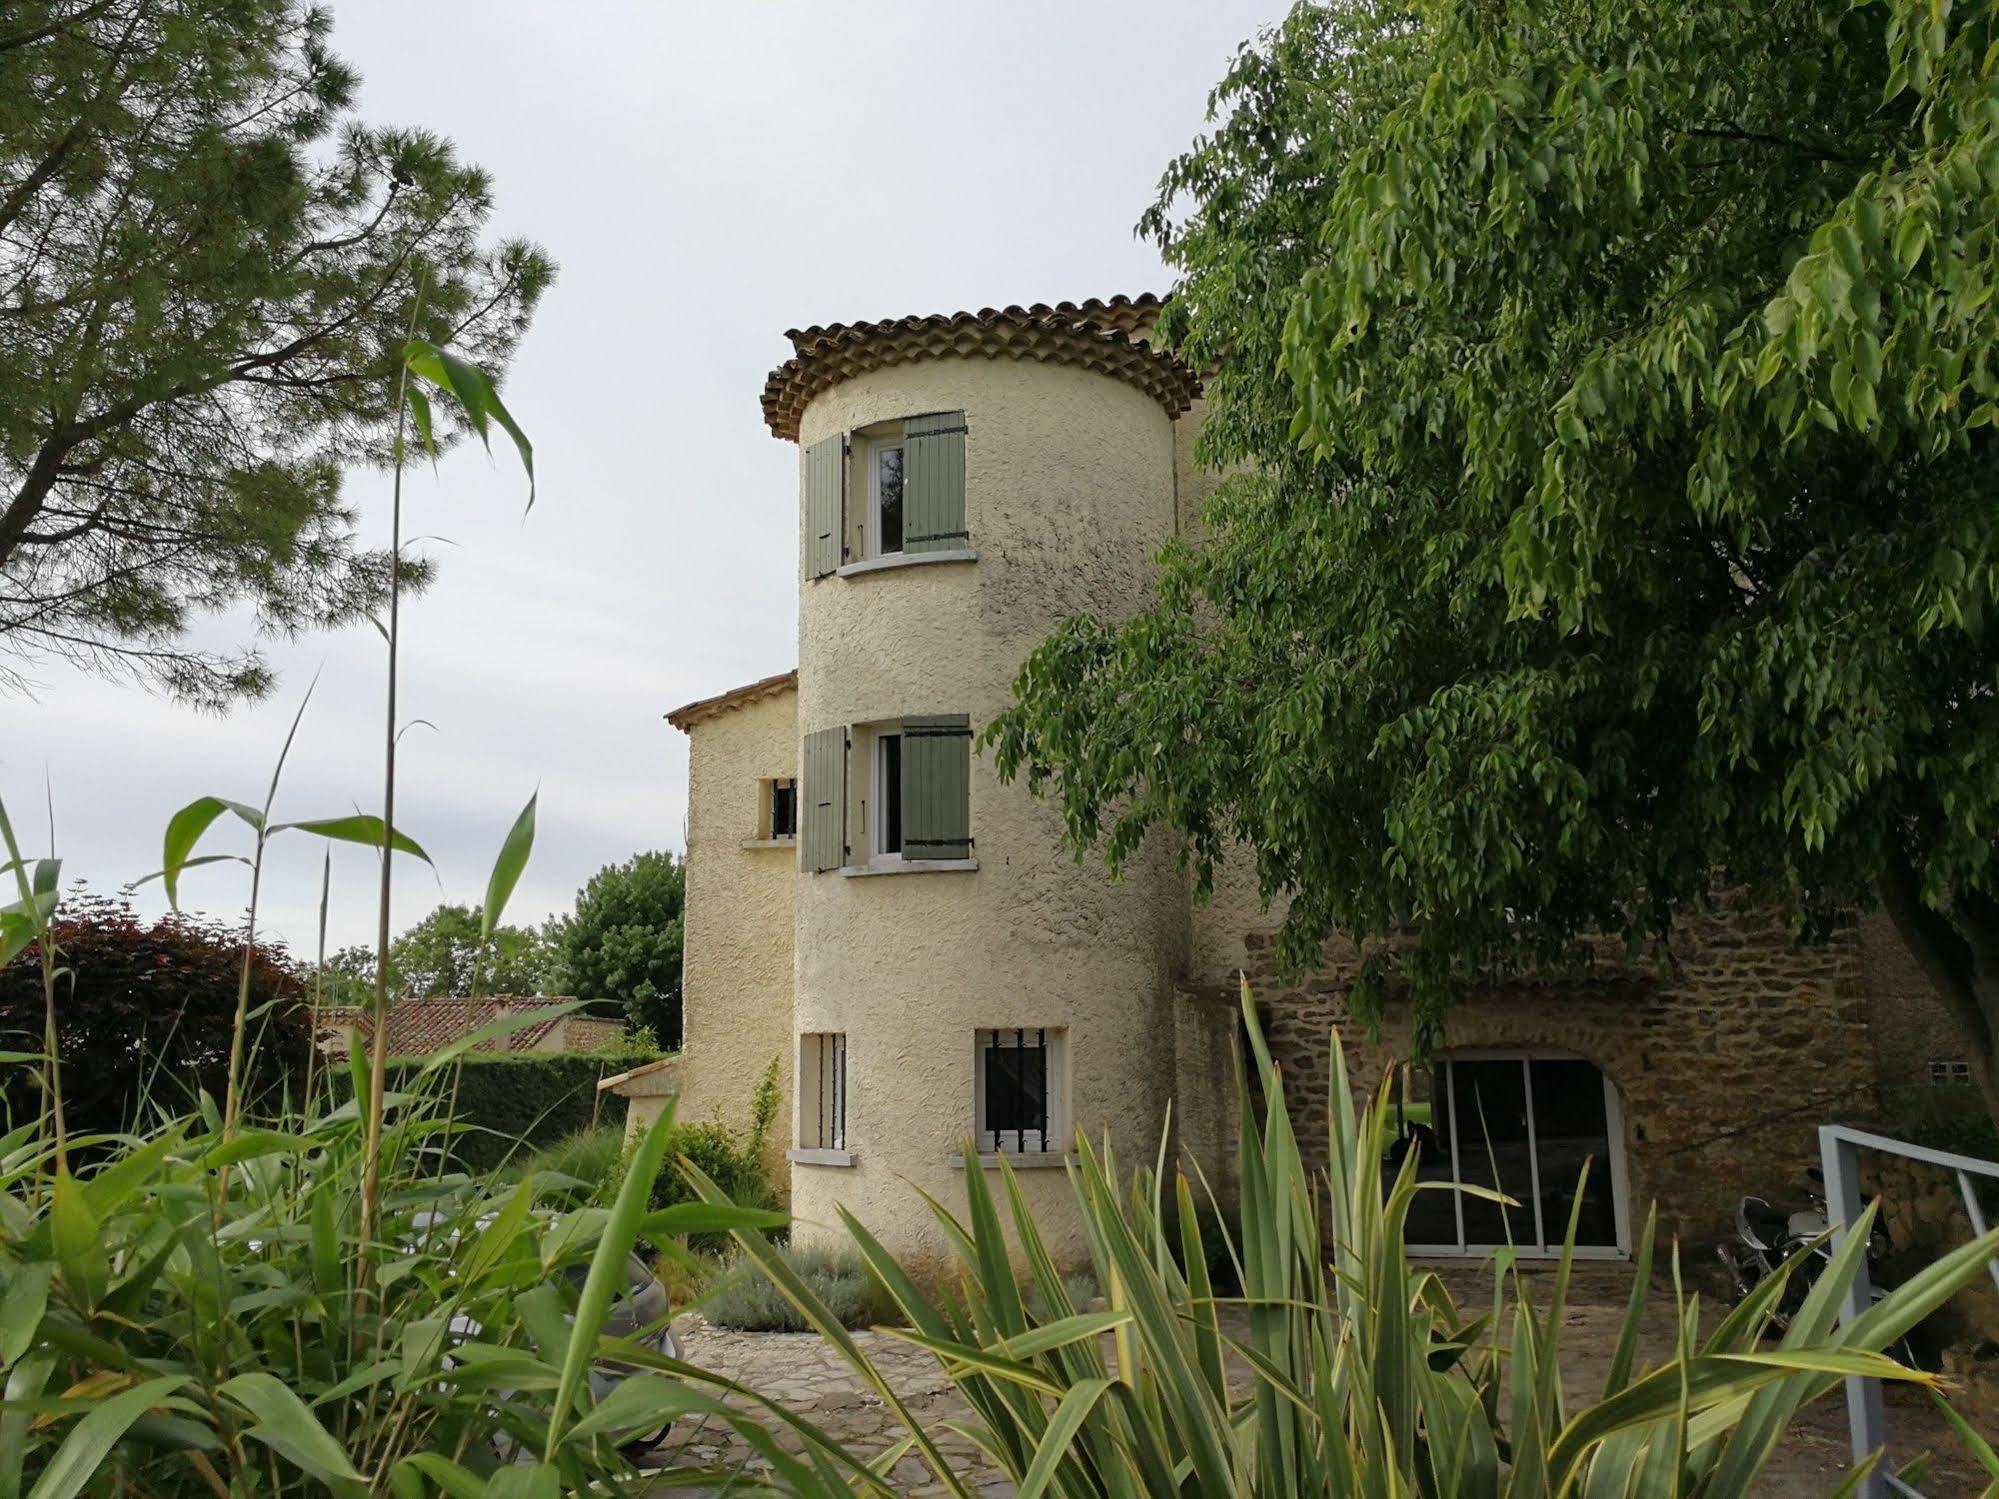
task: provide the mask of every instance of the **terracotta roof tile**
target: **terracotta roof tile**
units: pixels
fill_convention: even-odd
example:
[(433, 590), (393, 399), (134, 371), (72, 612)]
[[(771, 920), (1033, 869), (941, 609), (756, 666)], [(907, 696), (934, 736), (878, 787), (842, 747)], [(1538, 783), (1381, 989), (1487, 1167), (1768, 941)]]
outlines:
[(795, 669), (772, 675), (713, 696), (693, 701), (668, 712), (664, 717), (675, 727), (685, 731), (698, 721), (731, 708), (745, 706), (750, 702), (796, 688), (798, 673)]
[[(387, 1042), (389, 1054), (397, 1056), (424, 1056), (506, 1015), (539, 1008), (552, 1008), (574, 1002), (564, 996), (504, 996), (483, 998), (470, 1003), (459, 997), (408, 998), (391, 1004)], [(348, 1028), (358, 1029), (363, 1036), (373, 1036), (368, 1012), (360, 1007), (326, 1007), (319, 1014), (319, 1040), (340, 1045)], [(560, 1014), (521, 1027), (496, 1041), (482, 1042), (475, 1050), (484, 1053), (533, 1050), (563, 1018)]]
[(1153, 348), (1149, 340), (1163, 301), (1151, 293), (1138, 296), (906, 317), (883, 321), (825, 325), (787, 332), (796, 353), (769, 376), (761, 399), (765, 418), (774, 435), (797, 441), (803, 410), (817, 394), (840, 382), (885, 366), (951, 356), (1023, 359), (1092, 369), (1132, 385), (1156, 399), (1173, 417), (1185, 412), (1201, 391), (1198, 376), (1172, 353)]

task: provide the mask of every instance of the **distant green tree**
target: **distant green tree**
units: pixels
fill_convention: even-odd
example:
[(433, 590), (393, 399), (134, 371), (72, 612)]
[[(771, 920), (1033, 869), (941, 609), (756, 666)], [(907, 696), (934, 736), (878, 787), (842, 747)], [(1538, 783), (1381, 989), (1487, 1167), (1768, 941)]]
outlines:
[[(349, 114), (359, 80), (328, 48), (327, 11), (292, 0), (12, 0), (0, 9), (0, 679), (50, 654), (143, 678), (205, 706), (261, 693), (272, 679), (259, 651), (215, 652), (189, 643), (186, 629), (198, 613), (241, 607), (260, 629), (283, 633), (359, 620), (377, 604), (389, 574), (386, 554), (357, 548), (340, 484), (343, 465), (384, 461), (395, 420), (397, 355), (412, 333), (500, 371), (553, 273), (548, 257), (526, 242), (482, 243), (493, 200), (488, 178), (432, 133), (364, 126)], [(406, 580), (421, 582), (423, 565), (404, 559)]]
[[(483, 949), (480, 943), (481, 909), (445, 904), (395, 937), (390, 944), (389, 979), (391, 994), (421, 997), (470, 995), (476, 982), (485, 995), (529, 995), (551, 993), (560, 965), (560, 923), (552, 920), (540, 928), (501, 925)], [(372, 991), (374, 979), (373, 949), (356, 945), (329, 955), (323, 993), (326, 1004), (363, 1003)]]
[(1906, 0), (1385, 2), (1306, 4), (1234, 66), (1215, 96), (1217, 127), (1171, 168), (1150, 224), (1183, 277), (1164, 334), (1212, 378), (1204, 456), (1234, 473), (1208, 506), (1205, 542), (1168, 548), (1158, 603), (1133, 621), (1078, 620), (1032, 654), (993, 736), (1000, 766), (1060, 795), (1071, 839), (1123, 859), (1154, 824), (1184, 834), (1203, 875), (1237, 841), (1252, 847), (1264, 893), (1287, 901), (1286, 957), (1305, 965), (1333, 932), (1371, 946), (1357, 1004), (1407, 997), (1434, 1037), (1454, 997), (1489, 973), (1580, 961), (1594, 932), (1656, 942), (1720, 881), (1786, 906), (1807, 932), (1878, 902), (1935, 982), (1999, 1117), (1999, 116), (1995, 6)]
[(601, 870), (579, 893), (574, 914), (562, 932), (560, 988), (580, 999), (620, 1003), (633, 1027), (646, 1027), (664, 1048), (678, 1048), (681, 1039), (684, 867), (670, 852), (649, 852)]

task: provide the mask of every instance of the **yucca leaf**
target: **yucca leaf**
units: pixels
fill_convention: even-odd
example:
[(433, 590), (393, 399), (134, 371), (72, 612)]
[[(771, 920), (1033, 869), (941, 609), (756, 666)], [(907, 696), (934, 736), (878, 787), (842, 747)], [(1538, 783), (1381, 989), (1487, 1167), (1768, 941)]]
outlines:
[(566, 1425), (573, 1417), (600, 1332), (616, 1297), (626, 1289), (625, 1266), (672, 1136), (675, 1110), (669, 1106), (655, 1119), (635, 1151), (597, 1245), (576, 1307), (554, 1404), (550, 1412), (544, 1459), (552, 1459)]
[(1987, 1438), (1973, 1429), (1960, 1413), (1956, 1411), (1936, 1389), (1929, 1392), (1933, 1402), (1946, 1422), (1957, 1435), (1967, 1450), (1989, 1478), (1999, 1482), (1999, 1453)]
[(1056, 1407), (1018, 1490), (1018, 1499), (1038, 1499), (1053, 1479), (1077, 1432), (1098, 1402), (1112, 1386), (1113, 1381), (1099, 1378), (1081, 1381), (1068, 1390)]

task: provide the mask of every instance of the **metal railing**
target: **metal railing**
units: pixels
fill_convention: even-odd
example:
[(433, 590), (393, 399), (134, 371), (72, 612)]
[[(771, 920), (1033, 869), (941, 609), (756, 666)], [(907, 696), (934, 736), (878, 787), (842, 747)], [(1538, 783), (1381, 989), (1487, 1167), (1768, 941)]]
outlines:
[[(1823, 1125), (1819, 1130), (1823, 1173), (1835, 1252), (1852, 1224), (1858, 1220), (1866, 1204), (1860, 1184), (1860, 1151), (1866, 1149), (1932, 1165), (1954, 1175), (1975, 1239), (1988, 1231), (1973, 1179), (1979, 1176), (1999, 1183), (1999, 1164), (1837, 1125)], [(1884, 1457), (1859, 1490), (1864, 1499), (1887, 1499), (1896, 1493), (1922, 1499), (1921, 1493), (1889, 1472), (1888, 1439), (1882, 1384), (1877, 1378), (1856, 1376), (1846, 1380), (1846, 1394), (1853, 1455), (1856, 1466), (1879, 1450)], [(1867, 1258), (1862, 1254), (1841, 1308), (1841, 1322), (1854, 1320), (1873, 1303)], [(1999, 1286), (1999, 1255), (1988, 1264), (1995, 1286)]]

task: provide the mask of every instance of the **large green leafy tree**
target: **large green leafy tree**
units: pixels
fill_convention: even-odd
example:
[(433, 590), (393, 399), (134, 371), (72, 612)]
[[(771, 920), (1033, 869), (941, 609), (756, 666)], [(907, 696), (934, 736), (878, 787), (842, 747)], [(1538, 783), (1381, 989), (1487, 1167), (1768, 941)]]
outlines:
[[(539, 928), (499, 925), (483, 943), (481, 909), (444, 904), (395, 937), (390, 944), (389, 983), (392, 994), (421, 997), (466, 996), (476, 992), (486, 995), (533, 995), (551, 993), (559, 970), (561, 934), (559, 923), (552, 920)], [(374, 950), (363, 945), (340, 950), (329, 957), (325, 989), (329, 1002), (362, 1003), (373, 990)]]
[(648, 1028), (661, 1045), (671, 1048), (680, 1045), (685, 866), (669, 852), (647, 852), (599, 871), (579, 893), (574, 914), (562, 929), (561, 988), (579, 999), (619, 1003), (633, 1026)]
[(1252, 468), (1217, 491), (1204, 546), (1168, 548), (1158, 605), (1125, 625), (1078, 620), (1036, 651), (994, 736), (1001, 766), (1060, 789), (1073, 838), (1122, 858), (1149, 825), (1181, 829), (1204, 870), (1237, 838), (1252, 846), (1265, 893), (1291, 896), (1285, 953), (1305, 963), (1333, 931), (1377, 944), (1358, 1001), (1403, 992), (1435, 1031), (1453, 994), (1480, 973), (1576, 960), (1591, 932), (1654, 940), (1719, 884), (1783, 902), (1808, 929), (1878, 901), (1934, 980), (1999, 1117), (1999, 748), (1994, 257), (1999, 226), (1999, 84), (1988, 65), (1999, 9), (1880, 0), (1437, 3), (1412, 7), (1345, 0), (1301, 7), (1221, 84), (1215, 131), (1172, 168), (1150, 222), (1184, 278), (1169, 332), (1214, 377), (1206, 457)]
[(327, 13), (291, 0), (21, 0), (0, 9), (0, 675), (50, 654), (136, 675), (211, 706), (266, 689), (270, 675), (257, 651), (218, 652), (189, 645), (186, 627), (202, 612), (241, 607), (267, 632), (340, 624), (368, 612), (386, 584), (387, 555), (357, 548), (339, 483), (343, 464), (384, 458), (393, 421), (398, 351), (411, 335), (454, 347), (490, 370), (503, 366), (552, 274), (547, 257), (528, 244), (481, 242), (492, 199), (488, 179), (432, 133), (363, 126), (348, 114), (358, 80), (327, 48)]

